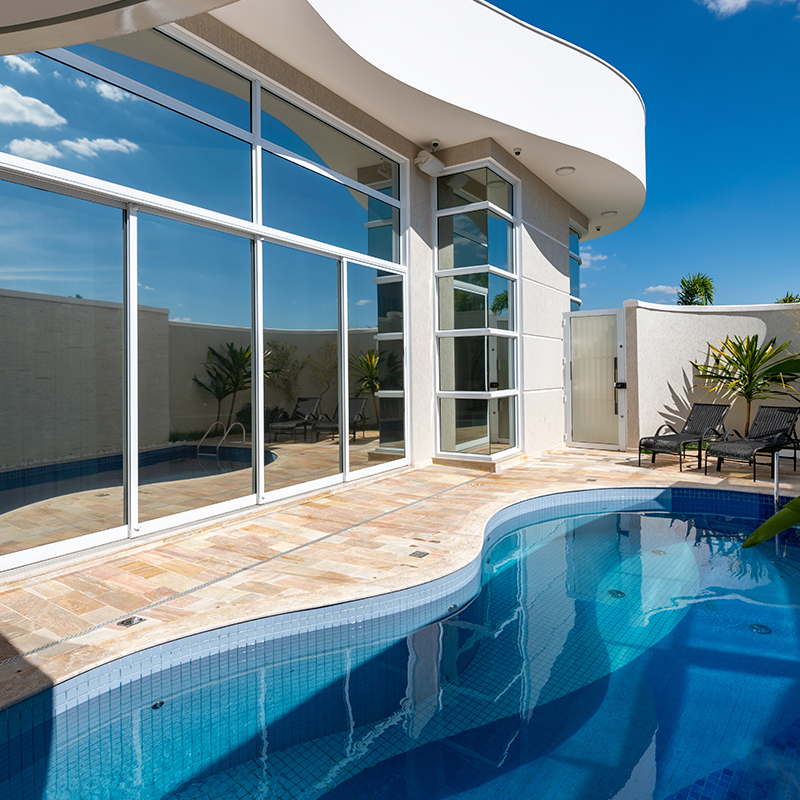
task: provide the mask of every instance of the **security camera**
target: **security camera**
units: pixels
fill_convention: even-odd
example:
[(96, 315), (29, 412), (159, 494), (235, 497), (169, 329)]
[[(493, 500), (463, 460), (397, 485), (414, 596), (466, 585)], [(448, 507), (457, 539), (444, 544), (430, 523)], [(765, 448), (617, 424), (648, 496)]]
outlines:
[(439, 140), (435, 138), (431, 142), (431, 148), (434, 150), (440, 146), (440, 140)]
[(521, 148), (519, 147), (513, 149), (513, 151), (515, 156), (520, 156), (521, 152)]
[(597, 226), (596, 229), (597, 233), (598, 232), (601, 230), (601, 226)]

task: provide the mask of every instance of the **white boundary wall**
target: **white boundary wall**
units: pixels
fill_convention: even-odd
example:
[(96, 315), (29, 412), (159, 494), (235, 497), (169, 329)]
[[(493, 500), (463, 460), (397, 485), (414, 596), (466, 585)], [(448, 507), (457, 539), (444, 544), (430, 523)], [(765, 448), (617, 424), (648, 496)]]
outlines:
[[(636, 448), (641, 437), (653, 434), (662, 423), (670, 423), (679, 430), (693, 402), (731, 402), (701, 386), (694, 387), (695, 382), (690, 361), (704, 361), (708, 343), (716, 344), (727, 336), (744, 336), (757, 334), (762, 342), (775, 336), (778, 344), (791, 341), (789, 351), (800, 352), (800, 304), (782, 304), (739, 306), (666, 306), (631, 300), (624, 303), (626, 330), (628, 441), (629, 448)], [(726, 419), (726, 428), (743, 431), (746, 409), (743, 399), (736, 399)], [(795, 402), (787, 397), (754, 402), (754, 408), (761, 404), (780, 405)]]

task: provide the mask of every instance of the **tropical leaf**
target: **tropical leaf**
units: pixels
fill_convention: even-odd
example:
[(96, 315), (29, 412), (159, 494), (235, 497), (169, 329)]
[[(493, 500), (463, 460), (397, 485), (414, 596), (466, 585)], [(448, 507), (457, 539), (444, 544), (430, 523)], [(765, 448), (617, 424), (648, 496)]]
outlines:
[(743, 549), (753, 547), (790, 528), (800, 524), (800, 497), (792, 500), (757, 528), (746, 540), (742, 545)]

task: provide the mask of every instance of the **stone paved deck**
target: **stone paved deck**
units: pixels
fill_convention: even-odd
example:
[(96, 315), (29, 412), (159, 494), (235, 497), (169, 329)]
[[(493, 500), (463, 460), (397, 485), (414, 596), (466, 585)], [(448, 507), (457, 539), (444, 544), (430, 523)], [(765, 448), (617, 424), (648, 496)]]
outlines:
[[(753, 485), (747, 465), (725, 465), (724, 473), (705, 476), (694, 468), (679, 472), (675, 459), (662, 456), (656, 466), (636, 467), (636, 454), (563, 448), (493, 474), (451, 466), (432, 466), (402, 471), (299, 501), (295, 500), (222, 522), (86, 555), (0, 580), (0, 709), (46, 687), (125, 654), (189, 634), (253, 618), (341, 602), (404, 588), (438, 578), (469, 563), (479, 552), (486, 522), (498, 509), (520, 500), (555, 491), (598, 487), (691, 485), (773, 493), (767, 470), (761, 470), (759, 482)], [(782, 494), (800, 494), (800, 478), (787, 466), (783, 467)], [(120, 628), (116, 622), (135, 613), (147, 619), (132, 629)], [(423, 558), (410, 556), (419, 549), (429, 554)]]

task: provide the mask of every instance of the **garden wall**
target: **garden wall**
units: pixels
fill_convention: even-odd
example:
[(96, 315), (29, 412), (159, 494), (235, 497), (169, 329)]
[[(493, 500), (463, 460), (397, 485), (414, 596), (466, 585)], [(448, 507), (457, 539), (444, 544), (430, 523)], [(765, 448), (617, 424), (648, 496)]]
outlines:
[[(778, 343), (791, 341), (790, 352), (800, 352), (800, 304), (780, 304), (749, 306), (666, 306), (631, 300), (624, 302), (626, 337), (628, 448), (636, 448), (641, 437), (653, 434), (665, 421), (680, 429), (692, 404), (696, 402), (731, 402), (701, 386), (696, 386), (690, 361), (705, 361), (709, 342), (716, 345), (727, 336), (758, 335), (761, 341), (775, 337)], [(726, 427), (744, 431), (746, 408), (743, 399), (736, 399), (726, 419)], [(764, 400), (763, 404), (778, 405), (797, 402), (788, 398)]]

